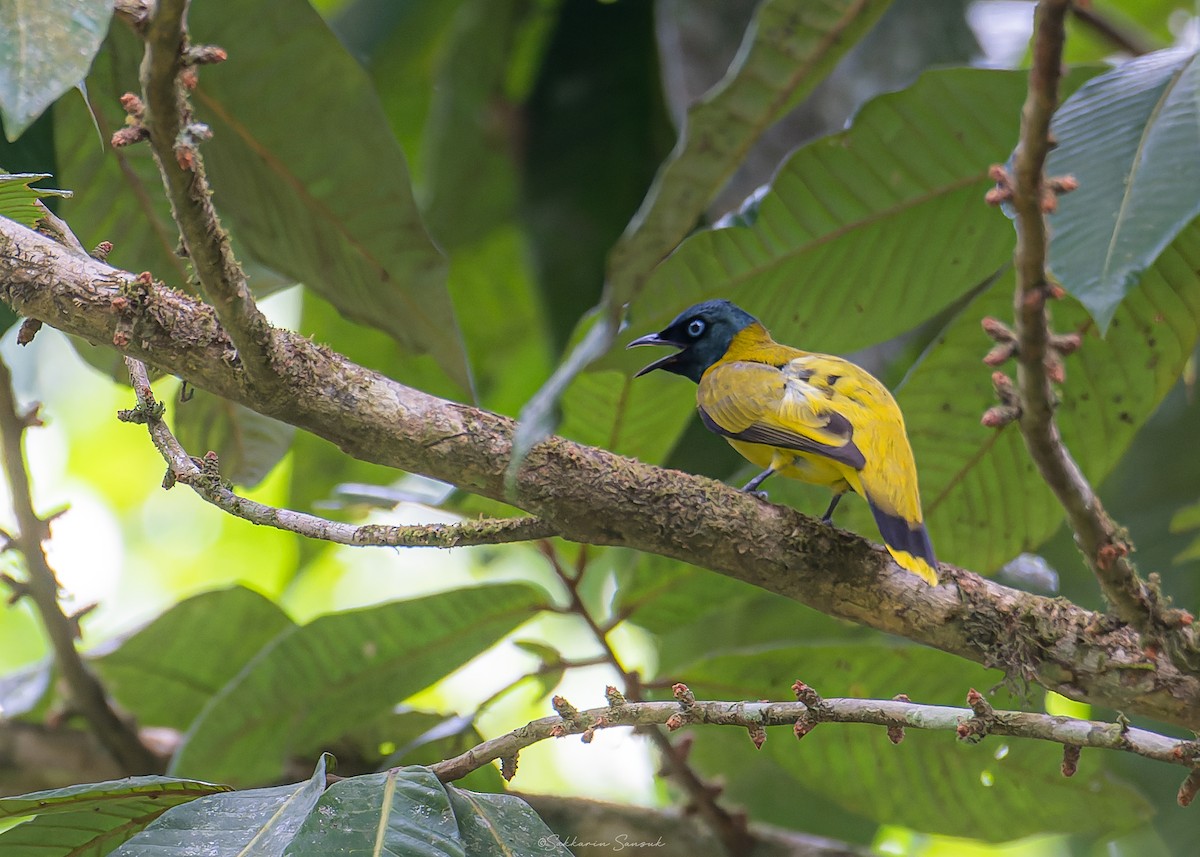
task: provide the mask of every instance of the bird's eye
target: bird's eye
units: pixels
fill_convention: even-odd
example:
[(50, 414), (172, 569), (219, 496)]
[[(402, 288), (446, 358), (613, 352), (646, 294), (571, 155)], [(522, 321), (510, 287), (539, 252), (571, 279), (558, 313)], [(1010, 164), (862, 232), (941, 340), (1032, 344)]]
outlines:
[(687, 327), (687, 333), (690, 337), (695, 338), (699, 337), (705, 330), (705, 322), (701, 319), (698, 318), (691, 320)]

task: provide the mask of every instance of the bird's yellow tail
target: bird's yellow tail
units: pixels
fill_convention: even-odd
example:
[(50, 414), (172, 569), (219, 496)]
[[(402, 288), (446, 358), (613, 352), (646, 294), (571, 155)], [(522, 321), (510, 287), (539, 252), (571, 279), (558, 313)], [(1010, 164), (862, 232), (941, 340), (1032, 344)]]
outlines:
[(900, 516), (886, 512), (868, 498), (868, 502), (886, 547), (899, 566), (920, 577), (932, 586), (938, 585), (937, 562), (927, 530), (921, 521), (911, 522)]

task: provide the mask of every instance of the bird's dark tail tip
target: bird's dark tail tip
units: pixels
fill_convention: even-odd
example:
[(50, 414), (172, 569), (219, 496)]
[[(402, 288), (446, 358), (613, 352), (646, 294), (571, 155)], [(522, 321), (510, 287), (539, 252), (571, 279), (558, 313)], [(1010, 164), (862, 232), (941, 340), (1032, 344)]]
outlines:
[(922, 522), (910, 522), (900, 516), (889, 513), (881, 509), (874, 502), (867, 500), (872, 512), (885, 545), (899, 566), (923, 579), (932, 586), (938, 585), (937, 562), (927, 530)]

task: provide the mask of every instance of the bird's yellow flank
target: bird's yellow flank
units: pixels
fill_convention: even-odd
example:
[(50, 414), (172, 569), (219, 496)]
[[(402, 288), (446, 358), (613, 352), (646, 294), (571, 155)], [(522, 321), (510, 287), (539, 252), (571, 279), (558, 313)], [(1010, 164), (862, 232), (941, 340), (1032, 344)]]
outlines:
[(937, 561), (923, 522), (915, 463), (900, 410), (887, 388), (866, 370), (840, 357), (807, 352), (775, 342), (757, 320), (728, 301), (711, 301), (690, 307), (661, 332), (639, 338), (629, 345), (671, 345), (681, 350), (646, 366), (639, 375), (659, 368), (689, 377), (698, 383), (697, 400), (700, 417), (710, 430), (723, 436), (742, 455), (763, 470), (743, 488), (753, 492), (767, 477), (776, 474), (830, 487), (834, 497), (823, 519), (828, 521), (843, 493), (852, 489), (868, 502), (885, 545), (899, 565), (935, 586)]

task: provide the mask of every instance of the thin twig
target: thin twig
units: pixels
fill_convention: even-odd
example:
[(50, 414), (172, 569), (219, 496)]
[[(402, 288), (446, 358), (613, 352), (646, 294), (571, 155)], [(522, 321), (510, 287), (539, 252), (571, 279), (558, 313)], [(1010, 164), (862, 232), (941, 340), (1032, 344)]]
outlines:
[(153, 396), (146, 365), (128, 356), (126, 362), (138, 405), (136, 410), (121, 413), (122, 419), (132, 422), (145, 422), (154, 444), (168, 465), (167, 487), (177, 482), (185, 484), (204, 500), (230, 514), (255, 524), (287, 531), (309, 538), (354, 546), (411, 547), (453, 547), (516, 542), (549, 538), (556, 534), (554, 528), (544, 520), (534, 517), (466, 521), (453, 524), (401, 525), (368, 524), (354, 525), (292, 510), (269, 506), (237, 495), (216, 471), (215, 457), (196, 460), (180, 444), (162, 418), (162, 407)]
[(180, 235), (203, 292), (238, 351), (242, 366), (262, 396), (277, 393), (279, 384), (272, 367), (273, 328), (256, 305), (245, 274), (232, 251), (228, 235), (221, 227), (197, 144), (208, 135), (208, 129), (194, 122), (182, 74), (185, 70), (195, 73), (183, 60), (189, 45), (186, 27), (187, 0), (160, 0), (146, 28), (146, 48), (141, 77), (145, 107), (144, 123)]
[(14, 595), (27, 594), (39, 613), (74, 710), (83, 716), (100, 742), (127, 774), (148, 774), (163, 770), (163, 763), (143, 745), (134, 727), (122, 719), (110, 704), (104, 688), (74, 646), (79, 627), (77, 617), (67, 616), (59, 601), (59, 584), (46, 556), (43, 543), (49, 536), (49, 521), (38, 516), (34, 508), (23, 448), (23, 432), (35, 417), (32, 412), (24, 417), (18, 407), (8, 366), (0, 359), (0, 442), (4, 467), (11, 489), (13, 509), (20, 532), (11, 535), (10, 545), (24, 555), (27, 577), (14, 591)]
[[(1122, 751), (1169, 764), (1192, 768), (1200, 764), (1200, 742), (1178, 739), (1123, 724), (1008, 710), (990, 710), (983, 725), (964, 730), (962, 725), (981, 723), (978, 714), (972, 708), (922, 704), (898, 700), (843, 698), (824, 698), (816, 721), (820, 723), (861, 723), (893, 729), (906, 728), (954, 732), (973, 743), (985, 734), (1042, 740), (1070, 747), (1095, 748)], [(482, 743), (456, 757), (433, 764), (432, 769), (442, 782), (453, 781), (495, 760), (515, 755), (522, 749), (547, 738), (586, 733), (615, 726), (713, 725), (734, 726), (750, 730), (778, 726), (795, 727), (797, 722), (808, 722), (814, 711), (800, 701), (770, 702), (690, 701), (685, 706), (677, 701), (629, 702), (581, 711), (569, 720), (559, 716), (543, 717), (511, 732)]]
[[(664, 774), (671, 776), (690, 797), (690, 807), (696, 811), (733, 857), (751, 852), (756, 844), (745, 816), (729, 812), (716, 800), (721, 790), (720, 786), (706, 782), (687, 760), (691, 744), (677, 745), (657, 725), (641, 724), (640, 732), (648, 736), (660, 751)], [(563, 566), (555, 549), (549, 542), (539, 545), (566, 590), (570, 601), (567, 611), (580, 617), (588, 627), (610, 665), (615, 669), (625, 686), (625, 697), (634, 703), (642, 701), (641, 679), (638, 674), (625, 669), (619, 656), (608, 640), (608, 635), (614, 626), (613, 622), (599, 623), (583, 601), (580, 586), (586, 566), (586, 553), (582, 554), (577, 570), (573, 574)]]
[(1070, 12), (1079, 23), (1111, 44), (1118, 50), (1134, 56), (1140, 56), (1153, 51), (1155, 47), (1151, 40), (1134, 28), (1114, 20), (1093, 7), (1090, 3), (1085, 4), (1074, 0), (1070, 4)]
[(1043, 0), (1037, 7), (1032, 65), (1012, 178), (1012, 204), (1016, 212), (1017, 243), (1015, 253), (1017, 283), (1015, 296), (1017, 379), (1020, 412), (1019, 423), (1025, 442), (1042, 476), (1064, 508), (1077, 543), (1095, 573), (1105, 597), (1120, 618), (1152, 636), (1185, 623), (1183, 611), (1166, 611), (1156, 590), (1143, 582), (1127, 558), (1130, 548), (1064, 444), (1054, 418), (1055, 397), (1045, 363), (1052, 347), (1047, 300), (1051, 292), (1046, 270), (1048, 234), (1045, 216), (1044, 162), (1051, 147), (1050, 122), (1058, 102), (1065, 17), (1070, 0)]

